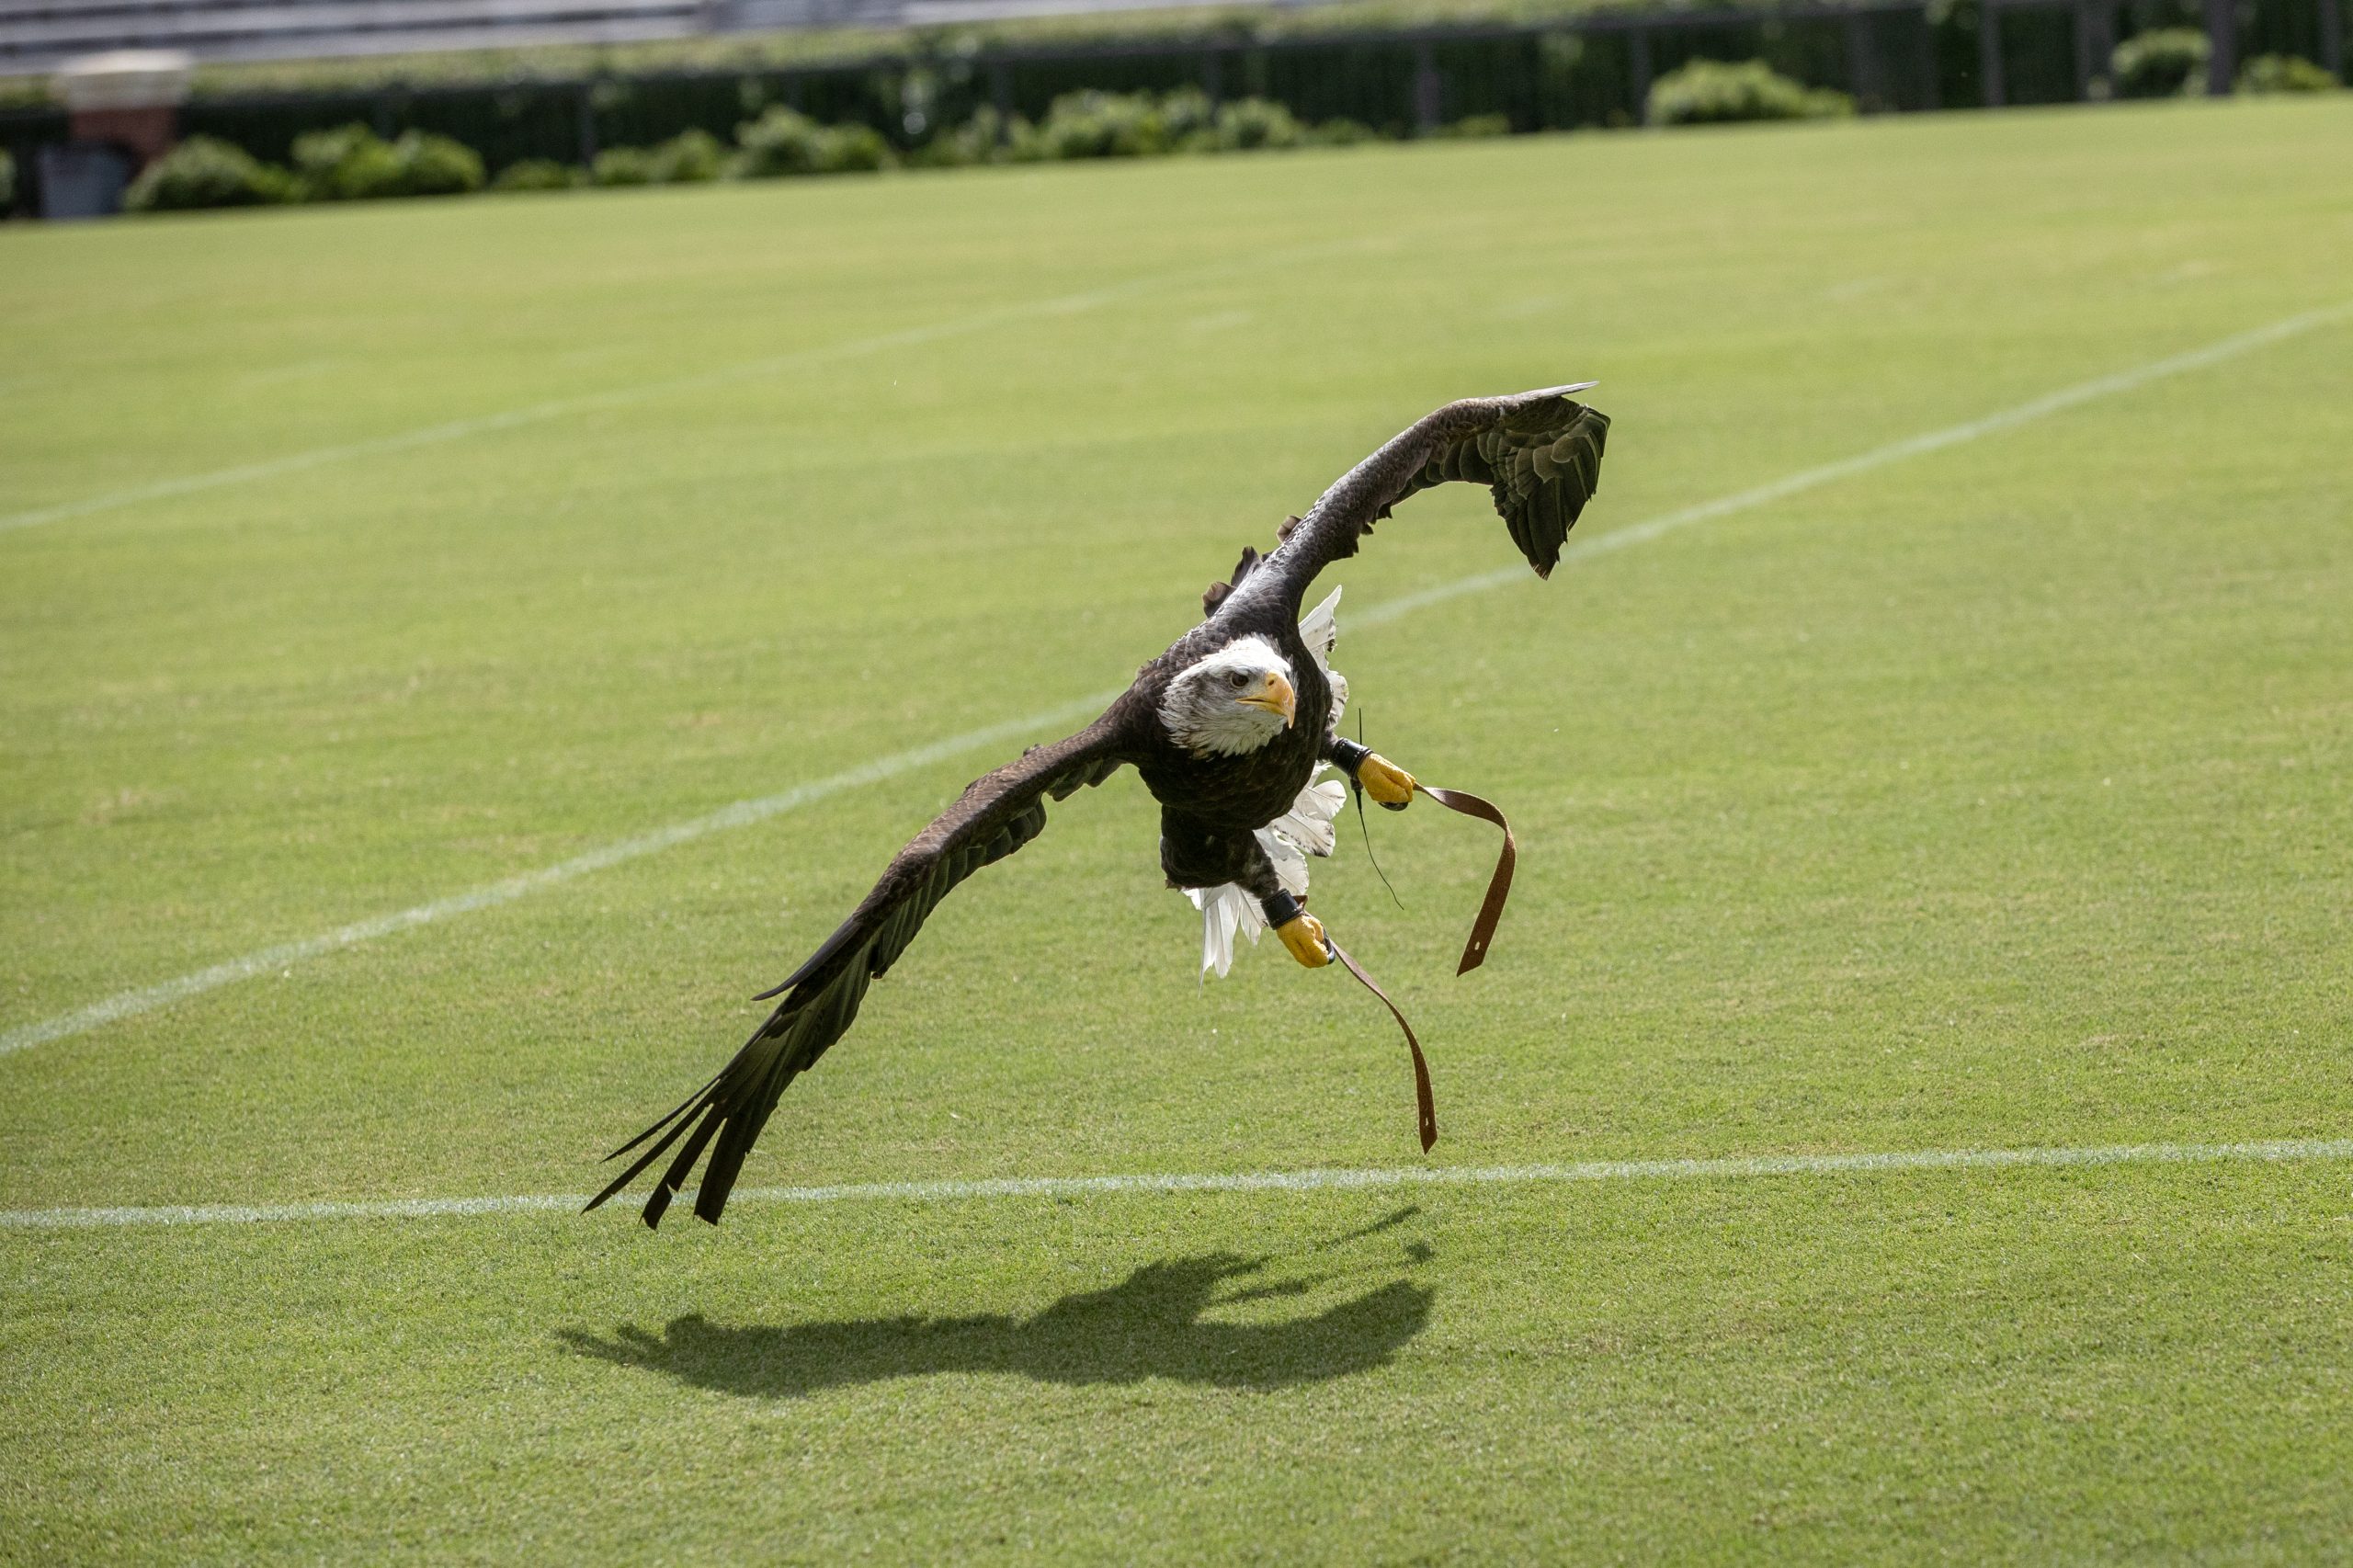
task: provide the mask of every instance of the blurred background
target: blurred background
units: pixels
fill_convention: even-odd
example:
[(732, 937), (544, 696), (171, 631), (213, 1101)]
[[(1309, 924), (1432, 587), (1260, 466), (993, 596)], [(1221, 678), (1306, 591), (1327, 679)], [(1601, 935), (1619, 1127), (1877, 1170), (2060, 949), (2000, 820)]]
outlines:
[(0, 0), (0, 212), (63, 219), (158, 209), (797, 174), (1440, 136), (1485, 136), (1642, 123), (1803, 118), (2185, 95), (2329, 90), (2346, 69), (2345, 0), (1730, 0), (1700, 5), (1634, 0), (1363, 0), (1188, 8), (1097, 0)]

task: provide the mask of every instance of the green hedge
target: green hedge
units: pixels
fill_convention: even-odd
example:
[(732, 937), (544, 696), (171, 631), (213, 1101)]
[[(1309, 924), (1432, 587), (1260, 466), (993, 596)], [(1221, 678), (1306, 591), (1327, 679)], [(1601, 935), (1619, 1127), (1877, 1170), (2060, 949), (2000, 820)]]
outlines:
[(125, 203), (130, 211), (142, 212), (273, 204), (301, 198), (299, 182), (284, 169), (264, 165), (233, 144), (201, 136), (184, 141), (146, 168), (126, 191)]
[(490, 187), (503, 192), (545, 191), (569, 189), (582, 183), (578, 170), (552, 160), (536, 159), (518, 162), (503, 170)]
[(731, 156), (719, 140), (699, 130), (691, 130), (651, 149), (622, 147), (605, 150), (595, 158), (584, 179), (573, 176), (559, 164), (536, 160), (514, 167), (529, 171), (510, 181), (503, 173), (496, 187), (503, 190), (556, 188), (581, 182), (599, 186), (636, 186), (708, 182), (731, 173)]
[[(1364, 125), (1346, 119), (1309, 128), (1279, 103), (1250, 97), (1214, 106), (1196, 89), (1163, 95), (1084, 93), (1058, 98), (1042, 122), (1002, 121), (990, 108), (935, 137), (907, 161), (921, 166), (1267, 151), (1311, 145), (1349, 145), (1374, 138)], [(481, 158), (448, 138), (411, 132), (389, 142), (356, 123), (296, 138), (291, 170), (262, 163), (229, 142), (193, 137), (152, 167), (134, 187), (130, 205), (138, 211), (460, 193), (484, 188)], [(826, 125), (779, 106), (738, 125), (735, 149), (696, 129), (655, 146), (605, 148), (585, 170), (551, 160), (525, 160), (510, 165), (488, 187), (511, 192), (850, 174), (885, 170), (903, 161), (879, 133), (861, 124)], [(1468, 118), (1441, 131), (1456, 137), (1503, 134), (1510, 128), (1502, 116)]]
[(1220, 106), (1209, 130), (1217, 151), (1230, 152), (1279, 149), (1300, 146), (1308, 142), (1311, 134), (1285, 105), (1265, 99), (1247, 98)]
[(708, 182), (719, 178), (727, 172), (729, 154), (725, 147), (715, 136), (694, 127), (652, 149), (651, 168), (654, 182), (666, 184)]
[(2204, 32), (2189, 28), (2166, 28), (2140, 34), (2116, 46), (2110, 60), (2111, 80), (2116, 97), (2126, 98), (2149, 98), (2181, 96), (2202, 90), (2211, 50)]
[(1810, 87), (1773, 71), (1762, 59), (1733, 63), (1696, 59), (1656, 80), (1649, 95), (1646, 116), (1652, 124), (1673, 125), (1816, 119), (1854, 115), (1855, 101), (1845, 94)]
[(891, 148), (879, 133), (866, 125), (824, 126), (790, 108), (777, 107), (738, 127), (737, 141), (741, 151), (732, 170), (738, 177), (757, 178), (876, 171), (896, 161)]
[(2255, 94), (2326, 92), (2337, 89), (2341, 85), (2336, 76), (2310, 61), (2295, 55), (2269, 54), (2249, 60), (2241, 70), (2234, 85), (2237, 92)]
[(298, 136), (292, 149), (294, 174), (302, 199), (335, 200), (466, 194), (482, 188), (484, 183), (483, 161), (473, 150), (448, 137), (410, 131), (389, 142), (358, 123)]

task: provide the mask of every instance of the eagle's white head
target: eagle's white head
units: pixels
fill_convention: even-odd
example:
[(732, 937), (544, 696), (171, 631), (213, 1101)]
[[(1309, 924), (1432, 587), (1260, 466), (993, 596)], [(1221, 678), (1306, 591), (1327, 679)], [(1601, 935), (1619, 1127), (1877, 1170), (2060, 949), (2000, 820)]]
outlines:
[(1296, 718), (1296, 698), (1290, 665), (1263, 638), (1254, 635), (1239, 639), (1199, 660), (1178, 674), (1165, 690), (1157, 713), (1165, 731), (1178, 744), (1196, 756), (1239, 755), (1260, 749), (1290, 725)]

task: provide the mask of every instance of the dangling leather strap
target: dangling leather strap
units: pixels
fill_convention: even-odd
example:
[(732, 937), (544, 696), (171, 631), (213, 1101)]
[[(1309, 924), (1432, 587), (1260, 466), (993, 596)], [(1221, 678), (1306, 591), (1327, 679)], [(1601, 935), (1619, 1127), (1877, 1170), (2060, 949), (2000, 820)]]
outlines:
[(1427, 1153), (1438, 1139), (1433, 1091), (1427, 1061), (1412, 1028), (1397, 1006), (1368, 974), (1327, 933), (1324, 939), (1327, 949), (1356, 979), (1388, 1008), (1404, 1034), (1411, 1054), (1415, 1082), (1419, 1134), (1423, 1151)]
[[(1483, 964), (1508, 895), (1516, 865), (1516, 839), (1505, 816), (1493, 803), (1467, 792), (1416, 785), (1415, 789), (1450, 811), (1488, 821), (1502, 829), (1505, 838), (1503, 849), (1460, 964), (1458, 976)], [(1325, 933), (1324, 943), (1332, 957), (1387, 1007), (1404, 1033), (1409, 1048), (1415, 1074), (1420, 1142), (1426, 1153), (1434, 1146), (1438, 1137), (1433, 1092), (1427, 1061), (1415, 1032), (1400, 1009), (1345, 949)]]
[(1458, 968), (1458, 976), (1479, 967), (1483, 961), (1508, 896), (1516, 864), (1516, 840), (1506, 819), (1497, 807), (1482, 798), (1459, 790), (1415, 785), (1418, 790), (1450, 811), (1488, 821), (1503, 830), (1505, 844)]

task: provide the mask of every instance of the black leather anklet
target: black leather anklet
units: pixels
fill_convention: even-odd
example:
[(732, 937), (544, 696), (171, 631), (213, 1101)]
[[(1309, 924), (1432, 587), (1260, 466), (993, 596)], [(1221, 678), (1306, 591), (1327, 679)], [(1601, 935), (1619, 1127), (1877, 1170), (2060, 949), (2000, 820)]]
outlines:
[(1262, 911), (1270, 927), (1279, 928), (1300, 917), (1304, 911), (1297, 900), (1286, 891), (1261, 899)]
[(1357, 779), (1362, 762), (1373, 755), (1369, 746), (1336, 736), (1331, 740), (1329, 759), (1352, 780)]

